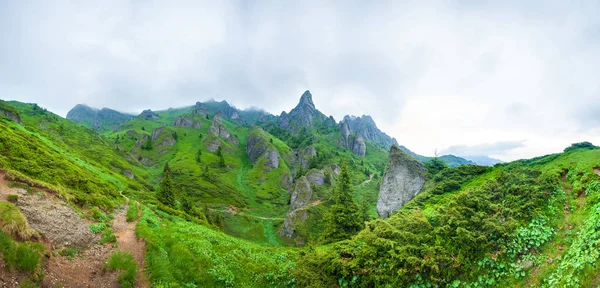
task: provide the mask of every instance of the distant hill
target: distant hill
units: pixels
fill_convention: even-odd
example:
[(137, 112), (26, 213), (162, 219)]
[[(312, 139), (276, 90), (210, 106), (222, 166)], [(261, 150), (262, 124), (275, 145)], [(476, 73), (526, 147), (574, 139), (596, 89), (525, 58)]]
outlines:
[(501, 160), (497, 159), (486, 156), (464, 156), (464, 158), (474, 162), (479, 165), (486, 166), (492, 166), (499, 163), (505, 163)]
[(131, 120), (136, 116), (120, 112), (108, 108), (96, 109), (83, 104), (78, 104), (68, 112), (66, 118), (72, 121), (85, 126), (94, 130), (101, 130), (114, 129), (126, 122)]

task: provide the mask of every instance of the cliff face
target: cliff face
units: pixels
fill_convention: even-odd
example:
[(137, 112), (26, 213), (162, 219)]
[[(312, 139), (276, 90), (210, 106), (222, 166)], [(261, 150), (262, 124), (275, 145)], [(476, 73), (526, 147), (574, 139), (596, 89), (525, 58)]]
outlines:
[(213, 120), (212, 124), (209, 130), (209, 133), (212, 133), (217, 136), (221, 137), (225, 139), (229, 142), (235, 145), (238, 145), (239, 143), (235, 135), (234, 135), (228, 131), (222, 123), (222, 119), (220, 115), (221, 114), (215, 114)]
[(296, 226), (300, 224), (308, 219), (308, 214), (305, 208), (309, 205), (313, 192), (310, 186), (310, 183), (307, 178), (303, 176), (297, 180), (293, 191), (291, 197), (290, 204), (290, 208), (285, 220), (284, 221), (284, 225), (279, 234), (284, 237), (291, 238), (294, 234)]
[(279, 154), (273, 145), (269, 143), (269, 141), (262, 132), (262, 128), (255, 128), (249, 135), (247, 139), (246, 148), (246, 152), (252, 164), (256, 164), (256, 162), (263, 156), (266, 158), (265, 165), (272, 168), (279, 168)]
[(3, 116), (16, 122), (20, 124), (24, 124), (23, 123), (18, 112), (10, 105), (6, 102), (2, 100), (0, 100), (0, 116)]
[(351, 133), (360, 134), (365, 140), (369, 141), (382, 148), (387, 149), (393, 145), (398, 145), (396, 139), (391, 137), (385, 133), (380, 130), (376, 125), (374, 121), (371, 117), (372, 116), (364, 115), (360, 117), (350, 116), (346, 115), (342, 122), (347, 124), (348, 128), (345, 128)]
[(173, 121), (172, 126), (179, 127), (192, 128), (197, 129), (201, 129), (201, 122), (195, 120), (190, 116), (183, 115), (178, 117)]
[(425, 167), (417, 160), (405, 152), (399, 149), (397, 146), (393, 145), (390, 150), (389, 158), (382, 181), (377, 204), (377, 211), (380, 217), (384, 218), (388, 218), (393, 212), (398, 210), (419, 193), (425, 182)]
[(362, 135), (359, 133), (352, 134), (352, 133), (347, 122), (344, 121), (340, 123), (341, 138), (338, 141), (338, 145), (349, 150), (356, 155), (361, 156), (361, 157), (366, 155), (366, 144)]
[(318, 124), (323, 123), (327, 126), (335, 126), (335, 121), (330, 117), (326, 116), (318, 110), (316, 108), (312, 98), (310, 91), (305, 91), (301, 97), (297, 106), (288, 113), (282, 112), (277, 121), (280, 128), (285, 129), (294, 133), (299, 131), (303, 127), (307, 127), (309, 130)]

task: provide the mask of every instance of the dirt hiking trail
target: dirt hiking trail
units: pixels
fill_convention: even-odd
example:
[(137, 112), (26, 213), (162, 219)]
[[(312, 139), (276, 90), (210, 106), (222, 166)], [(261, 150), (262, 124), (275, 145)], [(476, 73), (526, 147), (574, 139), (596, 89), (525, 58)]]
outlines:
[[(59, 250), (50, 250), (54, 245), (46, 242), (47, 250), (46, 255), (42, 261), (44, 277), (40, 283), (40, 287), (111, 288), (120, 287), (116, 277), (123, 271), (112, 271), (105, 268), (109, 256), (116, 251), (124, 251), (132, 254), (134, 258), (138, 263), (138, 270), (135, 287), (150, 287), (150, 283), (143, 272), (145, 267), (144, 259), (145, 249), (145, 241), (136, 238), (135, 231), (137, 220), (129, 223), (125, 220), (128, 206), (126, 205), (113, 212), (115, 217), (111, 228), (117, 239), (117, 245), (109, 244), (93, 244), (70, 259), (68, 257), (59, 255)], [(18, 287), (18, 283), (27, 278), (27, 274), (18, 272), (14, 270), (8, 271), (4, 269), (5, 264), (0, 255), (0, 287)], [(0, 201), (7, 201), (8, 195), (13, 194), (25, 195), (26, 191), (21, 188), (9, 188), (10, 181), (5, 180), (6, 173), (0, 170)], [(56, 202), (63, 202), (52, 194), (37, 188), (30, 188), (44, 195), (41, 201), (45, 198), (49, 201)], [(128, 203), (129, 199), (121, 194)], [(141, 208), (137, 218), (141, 217)]]

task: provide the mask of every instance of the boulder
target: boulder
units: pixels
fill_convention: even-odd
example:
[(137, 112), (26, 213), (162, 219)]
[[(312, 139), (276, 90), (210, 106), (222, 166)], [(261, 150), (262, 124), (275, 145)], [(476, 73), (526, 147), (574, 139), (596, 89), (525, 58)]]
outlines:
[(420, 192), (425, 182), (425, 168), (423, 164), (393, 144), (390, 150), (389, 160), (388, 160), (380, 188), (377, 204), (377, 211), (380, 217), (387, 218), (394, 212), (398, 210)]
[(306, 174), (306, 177), (310, 184), (318, 186), (322, 186), (325, 182), (325, 176), (323, 171), (317, 170), (312, 170)]

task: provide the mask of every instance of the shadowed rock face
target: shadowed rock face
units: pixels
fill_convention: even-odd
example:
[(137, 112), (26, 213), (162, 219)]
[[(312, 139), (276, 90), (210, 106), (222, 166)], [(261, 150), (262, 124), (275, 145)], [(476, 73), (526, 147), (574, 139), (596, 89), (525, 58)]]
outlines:
[(256, 129), (248, 136), (246, 146), (246, 152), (250, 159), (252, 164), (256, 164), (260, 157), (264, 155), (265, 159), (266, 157), (265, 165), (272, 168), (279, 168), (279, 153), (272, 144), (270, 144), (268, 139), (261, 133), (262, 129), (258, 128), (254, 128)]
[(191, 117), (183, 115), (178, 117), (177, 117), (172, 124), (172, 126), (199, 129), (201, 128), (201, 123), (198, 121), (194, 121)]
[(296, 184), (292, 193), (290, 203), (290, 209), (284, 221), (284, 225), (279, 234), (284, 237), (290, 238), (294, 235), (295, 227), (308, 219), (308, 214), (305, 208), (309, 205), (313, 192), (311, 189), (310, 184), (306, 177), (303, 176), (297, 180)]
[(317, 122), (324, 122), (327, 124), (335, 125), (335, 121), (327, 121), (330, 119), (315, 108), (310, 91), (305, 91), (301, 97), (298, 105), (288, 113), (282, 112), (278, 120), (278, 123), (281, 128), (294, 132), (296, 132), (302, 127), (312, 128)]
[(221, 137), (225, 139), (229, 142), (235, 145), (238, 145), (239, 143), (236, 136), (230, 133), (225, 127), (222, 123), (222, 119), (220, 115), (219, 114), (215, 114), (213, 118), (213, 121), (211, 126), (209, 130), (209, 133), (211, 133), (219, 137)]
[(366, 140), (371, 142), (380, 147), (385, 149), (389, 149), (393, 145), (398, 145), (396, 139), (391, 137), (385, 133), (380, 130), (376, 125), (374, 121), (371, 117), (372, 116), (364, 115), (360, 117), (350, 116), (346, 115), (342, 122), (348, 125), (348, 130), (352, 133), (360, 134)]
[(325, 180), (325, 176), (323, 171), (315, 170), (313, 170), (306, 174), (306, 177), (310, 184), (318, 186), (322, 186), (324, 184)]
[(361, 134), (360, 133), (352, 134), (352, 133), (347, 122), (344, 121), (340, 123), (340, 128), (342, 136), (338, 141), (338, 145), (349, 150), (354, 154), (362, 157), (366, 155), (366, 144)]
[(388, 218), (393, 212), (398, 210), (419, 193), (425, 182), (425, 167), (417, 160), (405, 152), (399, 149), (397, 146), (393, 145), (390, 150), (389, 158), (382, 181), (377, 204), (377, 211), (380, 217), (384, 218)]
[(356, 134), (356, 135), (353, 141), (352, 148), (352, 152), (357, 155), (362, 157), (366, 155), (366, 145), (362, 136), (360, 135), (362, 134)]
[(1, 110), (0, 108), (0, 115), (1, 115), (10, 119), (22, 125), (23, 123), (21, 119), (19, 114), (11, 111), (5, 110)]

